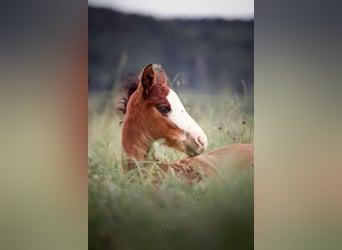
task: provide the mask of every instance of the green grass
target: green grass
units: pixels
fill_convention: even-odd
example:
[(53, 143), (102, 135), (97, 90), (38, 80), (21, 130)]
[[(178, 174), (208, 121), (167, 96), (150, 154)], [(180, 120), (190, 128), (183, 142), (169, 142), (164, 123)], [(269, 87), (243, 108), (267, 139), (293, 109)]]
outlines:
[[(156, 186), (153, 182), (151, 175), (142, 175), (138, 170), (126, 175), (121, 168), (121, 129), (119, 125), (120, 118), (113, 110), (112, 100), (106, 102), (105, 95), (89, 96), (88, 169), (89, 205), (89, 249), (246, 249), (253, 249), (254, 222), (253, 175), (253, 169), (246, 170), (229, 176), (222, 176), (218, 179), (205, 179), (205, 185), (194, 184), (189, 185), (178, 180), (170, 173), (160, 185)], [(241, 142), (246, 143), (253, 143), (253, 115), (245, 113), (248, 103), (245, 99), (222, 94), (214, 96), (184, 93), (180, 97), (188, 111), (206, 133), (209, 141), (208, 151), (215, 149), (224, 145)], [(156, 144), (157, 153), (160, 159), (178, 159), (186, 155)]]

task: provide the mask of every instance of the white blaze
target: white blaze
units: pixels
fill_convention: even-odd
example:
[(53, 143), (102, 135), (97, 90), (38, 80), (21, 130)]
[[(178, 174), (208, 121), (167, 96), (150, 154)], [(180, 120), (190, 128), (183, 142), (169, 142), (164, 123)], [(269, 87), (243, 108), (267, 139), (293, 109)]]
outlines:
[(171, 106), (171, 110), (169, 114), (168, 113), (168, 118), (176, 125), (186, 133), (189, 133), (198, 143), (198, 139), (200, 139), (201, 143), (203, 144), (204, 150), (206, 149), (208, 145), (208, 141), (206, 136), (202, 129), (199, 126), (187, 112), (184, 106), (180, 100), (177, 94), (171, 89), (170, 88), (167, 98), (168, 101)]

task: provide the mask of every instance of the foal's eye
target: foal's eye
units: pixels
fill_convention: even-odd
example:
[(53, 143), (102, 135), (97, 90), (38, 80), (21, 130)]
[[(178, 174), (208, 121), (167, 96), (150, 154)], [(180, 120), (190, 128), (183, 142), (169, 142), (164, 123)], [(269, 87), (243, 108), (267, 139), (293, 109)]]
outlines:
[(159, 110), (158, 111), (164, 115), (165, 115), (170, 112), (171, 108), (170, 110), (170, 107), (166, 106), (160, 106), (156, 108)]

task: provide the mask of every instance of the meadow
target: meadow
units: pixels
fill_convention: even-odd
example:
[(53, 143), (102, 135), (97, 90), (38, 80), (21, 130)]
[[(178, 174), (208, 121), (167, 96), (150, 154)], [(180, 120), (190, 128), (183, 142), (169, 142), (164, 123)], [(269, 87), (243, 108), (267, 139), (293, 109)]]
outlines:
[[(124, 173), (121, 167), (121, 138), (120, 115), (115, 112), (114, 102), (118, 94), (99, 93), (95, 94), (89, 93), (88, 105), (88, 185), (89, 199), (88, 204), (89, 222), (88, 237), (89, 249), (249, 249), (253, 249), (254, 241), (254, 195), (253, 168), (212, 179), (204, 178), (204, 183), (190, 185), (178, 180), (172, 172), (165, 175), (163, 182), (157, 185), (153, 181), (152, 175), (141, 174), (141, 170)], [(206, 133), (209, 142), (208, 151), (215, 149), (224, 145), (236, 143), (253, 143), (253, 100), (246, 95), (234, 95), (224, 91), (219, 94), (210, 95), (203, 93), (178, 92), (181, 99), (188, 112)], [(187, 156), (161, 145), (155, 144), (156, 150), (159, 159), (179, 159)]]

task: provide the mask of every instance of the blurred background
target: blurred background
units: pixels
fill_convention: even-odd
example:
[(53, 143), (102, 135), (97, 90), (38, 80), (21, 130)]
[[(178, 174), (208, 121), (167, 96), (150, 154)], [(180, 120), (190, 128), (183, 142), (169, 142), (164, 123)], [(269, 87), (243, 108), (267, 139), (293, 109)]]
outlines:
[(111, 90), (121, 84), (123, 78), (130, 74), (139, 73), (144, 66), (150, 63), (161, 64), (166, 71), (173, 88), (181, 87), (187, 89), (195, 89), (199, 91), (217, 93), (225, 89), (242, 93), (246, 84), (248, 90), (252, 93), (254, 81), (253, 77), (254, 61), (254, 41), (253, 1), (185, 1), (172, 1), (172, 3), (153, 1), (115, 1), (91, 0), (88, 7), (89, 47), (89, 91)]

